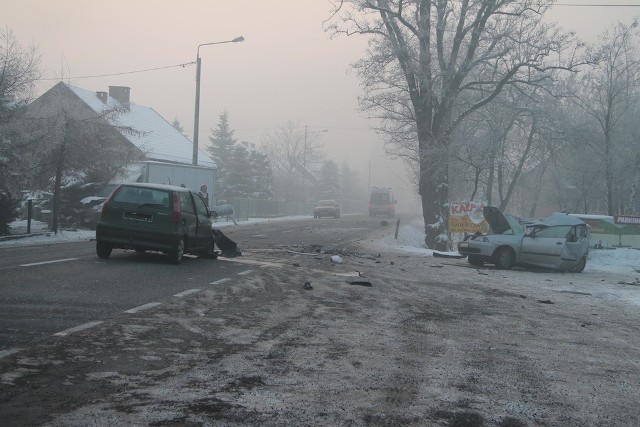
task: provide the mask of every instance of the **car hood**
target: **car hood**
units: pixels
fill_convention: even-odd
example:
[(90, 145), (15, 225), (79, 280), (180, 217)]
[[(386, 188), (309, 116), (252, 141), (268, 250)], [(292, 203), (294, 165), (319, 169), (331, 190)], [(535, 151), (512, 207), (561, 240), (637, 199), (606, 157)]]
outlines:
[(502, 234), (512, 228), (502, 212), (498, 208), (490, 206), (485, 206), (483, 209), (483, 214), (491, 229), (494, 234)]

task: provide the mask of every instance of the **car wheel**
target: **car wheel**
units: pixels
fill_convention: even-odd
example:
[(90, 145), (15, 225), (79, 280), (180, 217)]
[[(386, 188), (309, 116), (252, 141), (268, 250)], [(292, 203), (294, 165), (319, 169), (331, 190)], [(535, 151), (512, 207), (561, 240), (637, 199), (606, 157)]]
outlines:
[(98, 257), (101, 258), (105, 259), (109, 257), (112, 251), (112, 247), (106, 243), (98, 240), (96, 244), (96, 249)]
[(169, 254), (172, 262), (175, 264), (181, 264), (184, 253), (185, 247), (184, 239), (182, 237), (177, 244), (175, 250)]
[(484, 265), (484, 260), (480, 257), (476, 255), (468, 255), (468, 256), (467, 260), (470, 265), (478, 267), (483, 267)]
[(495, 259), (495, 264), (498, 268), (507, 270), (512, 268), (515, 262), (515, 257), (513, 252), (510, 248), (504, 247), (498, 249), (494, 255)]
[(586, 257), (582, 257), (581, 260), (569, 271), (576, 273), (581, 273), (584, 269), (586, 266)]

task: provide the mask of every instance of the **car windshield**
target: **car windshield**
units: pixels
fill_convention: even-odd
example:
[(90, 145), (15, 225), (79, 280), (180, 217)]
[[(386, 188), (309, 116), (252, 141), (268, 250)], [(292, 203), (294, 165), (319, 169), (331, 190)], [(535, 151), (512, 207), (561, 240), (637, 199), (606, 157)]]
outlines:
[(387, 193), (371, 193), (370, 203), (379, 204), (384, 204), (389, 203), (389, 194)]

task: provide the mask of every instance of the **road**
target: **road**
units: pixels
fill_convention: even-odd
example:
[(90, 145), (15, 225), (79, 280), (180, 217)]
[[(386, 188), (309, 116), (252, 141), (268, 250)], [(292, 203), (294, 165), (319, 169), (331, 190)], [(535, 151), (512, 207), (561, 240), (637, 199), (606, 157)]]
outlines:
[[(231, 260), (189, 260), (179, 266), (170, 265), (159, 256), (120, 252), (106, 261), (99, 260), (81, 244), (60, 250), (49, 259), (42, 248), (34, 248), (33, 259), (2, 260), (2, 276), (20, 275), (24, 279), (55, 273), (58, 292), (66, 282), (72, 286), (65, 294), (79, 305), (100, 281), (107, 280), (113, 292), (104, 292), (104, 312), (96, 311), (45, 331), (0, 356), (0, 420), (7, 426), (147, 425), (164, 426), (326, 425), (381, 426), (629, 426), (640, 425), (640, 359), (638, 306), (619, 296), (639, 291), (636, 286), (621, 285), (612, 273), (587, 272), (579, 274), (469, 267), (465, 260), (430, 257), (382, 249), (375, 242), (393, 233), (393, 223), (382, 227), (380, 219), (346, 216), (338, 220), (307, 220), (242, 226), (224, 231), (240, 244), (244, 256)], [(19, 268), (20, 264), (65, 258), (77, 260)], [(91, 327), (55, 335), (59, 328), (89, 323)], [(329, 261), (333, 253), (341, 253), (342, 264)], [(159, 303), (139, 310), (130, 310), (151, 303)]]
[[(233, 276), (246, 270), (245, 265), (215, 260), (209, 260), (186, 256), (183, 265), (172, 266), (162, 254), (154, 253), (138, 254), (134, 251), (115, 250), (108, 260), (99, 259), (95, 253), (95, 241), (87, 241), (50, 245), (0, 248), (0, 274), (2, 278), (0, 305), (0, 355), (58, 333), (87, 324), (94, 324), (126, 311), (169, 300), (175, 295), (195, 289), (202, 289), (224, 278)], [(287, 222), (275, 221), (265, 224), (257, 224), (225, 229), (230, 237), (238, 243), (241, 249), (260, 250), (282, 246), (293, 246), (306, 244), (330, 245), (354, 239), (360, 232), (379, 227), (380, 221), (344, 216), (339, 220), (331, 220), (333, 225), (337, 221), (344, 225), (344, 232), (339, 236), (317, 232), (329, 224), (328, 219)]]

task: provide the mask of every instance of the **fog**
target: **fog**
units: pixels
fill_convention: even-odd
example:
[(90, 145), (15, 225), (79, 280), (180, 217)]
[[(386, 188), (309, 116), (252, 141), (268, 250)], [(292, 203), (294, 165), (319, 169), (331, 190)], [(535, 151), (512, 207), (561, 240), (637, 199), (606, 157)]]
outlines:
[[(263, 135), (291, 120), (313, 130), (329, 130), (320, 137), (328, 158), (340, 163), (345, 161), (360, 174), (362, 188), (372, 185), (395, 187), (401, 208), (409, 209), (412, 197), (402, 163), (385, 160), (382, 139), (371, 130), (372, 123), (356, 106), (361, 89), (356, 76), (349, 72), (349, 65), (363, 56), (367, 45), (366, 38), (356, 36), (331, 39), (321, 26), (331, 13), (328, 0), (197, 0), (181, 3), (148, 0), (97, 2), (35, 0), (19, 1), (3, 0), (0, 24), (12, 30), (23, 45), (33, 43), (39, 46), (45, 79), (38, 82), (35, 96), (42, 94), (62, 78), (69, 83), (93, 91), (106, 91), (110, 85), (130, 86), (132, 102), (153, 108), (170, 122), (177, 118), (191, 139), (193, 131), (197, 45), (245, 37), (245, 42), (200, 47), (202, 63), (199, 141), (203, 147), (223, 110), (228, 112), (237, 140), (260, 144)], [(640, 7), (589, 7), (607, 2), (600, 0), (567, 0), (554, 7), (550, 16), (566, 29), (575, 29), (578, 37), (587, 41), (595, 41), (596, 35), (618, 20), (627, 22), (640, 11)], [(638, 1), (618, 0), (614, 4), (639, 5)]]

